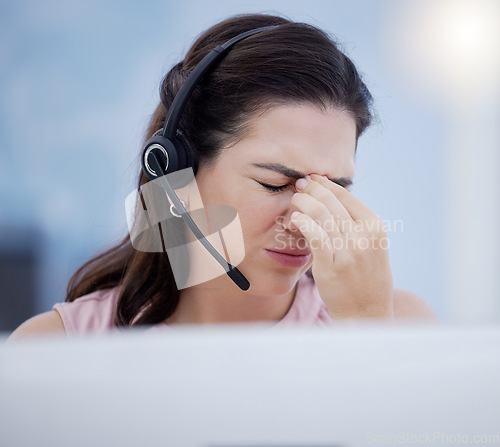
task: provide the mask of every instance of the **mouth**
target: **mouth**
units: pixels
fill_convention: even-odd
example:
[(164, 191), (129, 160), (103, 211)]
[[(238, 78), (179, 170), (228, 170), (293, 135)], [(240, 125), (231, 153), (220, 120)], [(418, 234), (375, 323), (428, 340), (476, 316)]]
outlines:
[(294, 268), (298, 268), (302, 267), (308, 263), (311, 256), (310, 250), (306, 249), (289, 249), (277, 250), (265, 249), (265, 251), (269, 257), (278, 263), (286, 267)]
[(271, 251), (288, 255), (297, 256), (303, 256), (310, 255), (312, 251), (308, 248), (302, 248), (304, 249), (290, 247), (289, 248), (281, 249), (268, 249)]

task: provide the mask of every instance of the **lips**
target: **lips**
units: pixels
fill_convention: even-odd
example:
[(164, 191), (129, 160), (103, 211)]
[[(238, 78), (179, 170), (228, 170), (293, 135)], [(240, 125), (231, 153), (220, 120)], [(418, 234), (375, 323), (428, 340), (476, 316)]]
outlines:
[(307, 248), (303, 249), (295, 248), (289, 247), (291, 248), (279, 249), (268, 249), (271, 251), (284, 254), (295, 256), (305, 256), (311, 254), (311, 250)]

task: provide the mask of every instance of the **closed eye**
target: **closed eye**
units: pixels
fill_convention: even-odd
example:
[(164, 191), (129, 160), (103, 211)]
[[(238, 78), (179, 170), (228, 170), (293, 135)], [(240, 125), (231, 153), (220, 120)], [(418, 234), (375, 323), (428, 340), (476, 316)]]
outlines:
[(275, 186), (269, 185), (259, 182), (258, 183), (267, 189), (273, 192), (280, 192), (286, 189), (289, 185)]
[[(275, 186), (270, 185), (259, 182), (258, 183), (267, 189), (273, 192), (280, 192), (286, 189), (289, 185)], [(340, 183), (341, 182), (334, 182), (345, 189), (349, 192), (353, 191), (351, 186), (350, 188), (349, 185), (345, 185)]]

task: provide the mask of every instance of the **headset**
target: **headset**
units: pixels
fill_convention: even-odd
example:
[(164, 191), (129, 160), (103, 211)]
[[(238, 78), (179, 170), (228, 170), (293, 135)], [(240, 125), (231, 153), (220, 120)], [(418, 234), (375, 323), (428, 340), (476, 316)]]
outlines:
[[(175, 97), (169, 109), (163, 129), (159, 130), (146, 142), (142, 157), (142, 168), (144, 173), (149, 180), (160, 179), (161, 185), (181, 217), (198, 240), (219, 263), (231, 279), (241, 290), (246, 291), (250, 287), (250, 283), (238, 269), (227, 262), (208, 241), (190, 216), (166, 177), (167, 174), (191, 167), (196, 174), (197, 166), (197, 160), (186, 136), (178, 127), (182, 113), (191, 95), (198, 84), (224, 57), (234, 44), (255, 34), (274, 28), (280, 25), (274, 25), (254, 29), (240, 34), (211, 50), (191, 72)], [(175, 185), (181, 187), (185, 185)]]

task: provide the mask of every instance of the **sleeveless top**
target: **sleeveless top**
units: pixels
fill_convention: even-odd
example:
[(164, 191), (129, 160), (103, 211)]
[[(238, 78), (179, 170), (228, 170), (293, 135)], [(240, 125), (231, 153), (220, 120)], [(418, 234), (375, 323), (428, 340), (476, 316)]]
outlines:
[[(78, 298), (74, 301), (58, 303), (51, 307), (60, 315), (67, 335), (81, 335), (88, 332), (101, 333), (118, 329), (114, 324), (114, 319), (119, 293), (119, 287), (109, 289), (99, 290)], [(273, 324), (272, 328), (298, 323), (311, 326), (327, 326), (332, 324), (332, 320), (312, 278), (305, 273), (298, 281), (295, 295), (292, 304), (284, 317)], [(151, 328), (172, 328), (173, 325), (168, 325), (164, 323), (159, 323)]]

